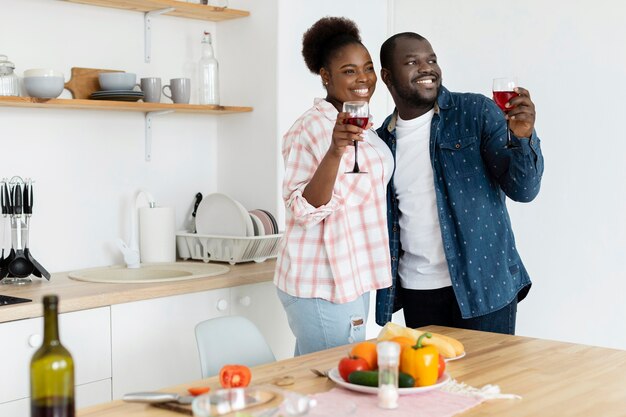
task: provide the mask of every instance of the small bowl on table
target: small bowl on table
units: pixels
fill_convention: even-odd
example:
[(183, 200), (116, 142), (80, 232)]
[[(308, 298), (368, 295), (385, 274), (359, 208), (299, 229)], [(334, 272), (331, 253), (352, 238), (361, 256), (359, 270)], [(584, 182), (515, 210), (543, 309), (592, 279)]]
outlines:
[(98, 78), (101, 90), (106, 91), (118, 90), (119, 91), (127, 91), (132, 90), (136, 85), (136, 74), (132, 73), (122, 72), (102, 72), (98, 74)]
[(25, 70), (23, 80), (26, 91), (30, 97), (50, 99), (59, 97), (63, 91), (64, 87), (64, 77), (63, 73), (52, 69), (33, 69)]

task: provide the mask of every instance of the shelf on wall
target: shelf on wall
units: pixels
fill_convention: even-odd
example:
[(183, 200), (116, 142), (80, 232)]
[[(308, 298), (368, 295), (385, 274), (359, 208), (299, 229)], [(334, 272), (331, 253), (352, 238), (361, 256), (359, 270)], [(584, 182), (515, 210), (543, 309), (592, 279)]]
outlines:
[(213, 21), (220, 21), (234, 19), (249, 16), (248, 11), (204, 5), (172, 0), (63, 0), (69, 2), (121, 9), (130, 10), (144, 13), (172, 8), (175, 10), (164, 13), (167, 15), (195, 19)]
[(89, 109), (98, 110), (148, 112), (173, 111), (183, 113), (226, 114), (251, 112), (253, 107), (186, 104), (160, 103), (129, 102), (85, 99), (43, 99), (28, 97), (0, 97), (0, 106), (11, 107), (48, 108), (75, 109)]

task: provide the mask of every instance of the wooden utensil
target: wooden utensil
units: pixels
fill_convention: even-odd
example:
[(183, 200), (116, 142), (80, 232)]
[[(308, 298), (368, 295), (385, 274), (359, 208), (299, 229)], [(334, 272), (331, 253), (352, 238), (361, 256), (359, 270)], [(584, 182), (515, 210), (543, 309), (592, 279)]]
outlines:
[(101, 90), (98, 78), (98, 74), (102, 72), (124, 72), (120, 70), (100, 69), (91, 68), (73, 67), (71, 69), (71, 77), (69, 81), (65, 83), (65, 88), (71, 92), (74, 99), (88, 99), (93, 92)]

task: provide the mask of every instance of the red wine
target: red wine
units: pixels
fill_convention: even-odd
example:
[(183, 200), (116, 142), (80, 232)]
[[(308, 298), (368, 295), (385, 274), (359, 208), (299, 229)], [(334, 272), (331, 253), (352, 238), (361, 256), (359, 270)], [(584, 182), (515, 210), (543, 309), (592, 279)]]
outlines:
[(351, 124), (364, 129), (367, 125), (368, 123), (369, 117), (350, 117), (345, 119), (345, 123), (347, 124)]
[(75, 409), (73, 399), (59, 397), (59, 398), (54, 397), (52, 398), (46, 398), (32, 402), (31, 405), (31, 417), (75, 417)]
[(512, 98), (518, 95), (515, 91), (493, 91), (493, 99), (500, 109), (506, 112), (512, 108), (506, 108), (505, 106), (508, 101)]

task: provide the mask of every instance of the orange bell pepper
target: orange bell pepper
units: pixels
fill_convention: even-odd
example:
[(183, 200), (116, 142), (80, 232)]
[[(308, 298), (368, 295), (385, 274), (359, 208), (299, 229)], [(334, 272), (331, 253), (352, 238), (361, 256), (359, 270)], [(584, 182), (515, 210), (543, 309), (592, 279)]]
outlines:
[(225, 365), (220, 369), (219, 377), (220, 383), (223, 388), (230, 388), (247, 387), (251, 380), (251, 370), (247, 367), (243, 365)]
[(402, 349), (400, 360), (400, 371), (411, 375), (415, 380), (415, 387), (427, 386), (435, 384), (438, 378), (439, 356), (437, 349), (433, 346), (422, 346), (422, 339), (425, 337), (432, 337), (431, 333), (423, 333), (417, 340), (416, 345)]

